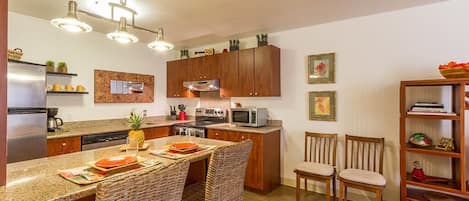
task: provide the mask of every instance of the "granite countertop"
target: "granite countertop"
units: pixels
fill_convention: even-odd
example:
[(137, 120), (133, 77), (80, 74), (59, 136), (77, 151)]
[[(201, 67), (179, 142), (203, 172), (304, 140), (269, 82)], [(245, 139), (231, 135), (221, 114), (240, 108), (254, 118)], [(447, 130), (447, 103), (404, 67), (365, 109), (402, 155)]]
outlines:
[[(130, 130), (126, 119), (111, 119), (109, 120), (94, 120), (90, 121), (70, 122), (65, 122), (62, 130), (54, 132), (49, 132), (47, 138), (50, 139), (79, 136), (95, 134), (106, 133), (119, 131), (123, 131)], [(147, 117), (141, 127), (142, 128), (162, 127), (167, 126), (171, 126), (178, 123), (185, 123), (195, 121), (193, 120), (187, 120), (183, 121), (177, 120), (167, 120), (163, 117)]]
[[(69, 169), (84, 166), (87, 162), (98, 160), (102, 158), (116, 156), (122, 154), (119, 149), (120, 145), (116, 146), (86, 151), (32, 160), (13, 163), (7, 165), (7, 182), (6, 186), (0, 187), (0, 200), (4, 201), (59, 200), (73, 200), (93, 195), (96, 191), (97, 184), (83, 185), (78, 185), (64, 179), (57, 175), (58, 170)], [(161, 147), (172, 142), (188, 141), (188, 137), (182, 136), (171, 136), (147, 141), (150, 145), (150, 150)], [(232, 144), (231, 142), (199, 138), (195, 138), (198, 143), (221, 146)], [(165, 165), (175, 162), (175, 160), (166, 159), (157, 156), (151, 155), (146, 151), (141, 151), (138, 155), (150, 159), (156, 159), (160, 161)], [(209, 157), (211, 151), (206, 151), (186, 157), (191, 161), (198, 161)]]
[(266, 134), (281, 130), (283, 126), (279, 125), (268, 125), (264, 127), (254, 128), (256, 127), (242, 127), (227, 123), (223, 123), (225, 124), (218, 124), (207, 126), (208, 129), (226, 130), (231, 131), (246, 132), (253, 133)]

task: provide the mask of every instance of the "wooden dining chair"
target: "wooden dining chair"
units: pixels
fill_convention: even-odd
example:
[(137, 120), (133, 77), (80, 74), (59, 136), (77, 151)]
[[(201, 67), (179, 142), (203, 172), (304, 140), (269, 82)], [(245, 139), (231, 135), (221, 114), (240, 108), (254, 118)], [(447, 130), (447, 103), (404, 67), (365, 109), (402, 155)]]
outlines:
[(382, 192), (384, 189), (386, 184), (386, 180), (383, 175), (384, 138), (376, 138), (345, 135), (345, 170), (341, 171), (338, 177), (340, 183), (339, 194), (339, 201), (347, 201), (347, 188), (349, 187), (367, 191), (376, 193), (376, 201), (382, 201)]
[(98, 184), (96, 196), (96, 201), (158, 201), (180, 201), (182, 198), (183, 191), (189, 168), (190, 162), (186, 160), (180, 160), (175, 163), (165, 167), (157, 166), (147, 168), (129, 173), (125, 173), (116, 177), (112, 177)]
[(296, 200), (300, 201), (300, 182), (301, 178), (305, 178), (305, 191), (307, 191), (307, 183), (308, 179), (323, 182), (326, 184), (326, 200), (331, 201), (330, 193), (331, 195), (331, 183), (332, 181), (333, 199), (334, 201), (336, 197), (335, 183), (336, 169), (335, 171), (336, 159), (337, 134), (325, 134), (305, 132), (305, 143), (304, 162), (298, 164), (294, 171), (296, 174)]
[(243, 199), (245, 173), (247, 164), (252, 147), (252, 141), (248, 139), (236, 144), (220, 147), (215, 150), (211, 156), (207, 176), (206, 182), (193, 184), (184, 189), (183, 201), (242, 201)]

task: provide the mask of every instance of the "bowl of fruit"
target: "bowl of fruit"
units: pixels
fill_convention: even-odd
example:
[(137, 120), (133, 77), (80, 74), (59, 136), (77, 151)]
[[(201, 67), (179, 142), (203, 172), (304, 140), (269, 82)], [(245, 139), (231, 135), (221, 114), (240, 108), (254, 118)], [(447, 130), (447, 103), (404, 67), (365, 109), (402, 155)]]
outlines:
[(440, 72), (442, 75), (444, 77), (448, 79), (451, 78), (469, 78), (469, 62), (467, 63), (457, 63), (453, 61), (452, 61), (447, 64), (441, 65), (439, 67)]

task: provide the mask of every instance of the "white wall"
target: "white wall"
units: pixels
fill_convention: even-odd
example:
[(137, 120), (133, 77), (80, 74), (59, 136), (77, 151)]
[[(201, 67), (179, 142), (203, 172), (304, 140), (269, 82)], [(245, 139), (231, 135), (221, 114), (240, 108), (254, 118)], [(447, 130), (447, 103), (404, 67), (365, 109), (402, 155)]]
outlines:
[[(282, 177), (286, 184), (294, 185), (294, 166), (304, 158), (304, 131), (339, 133), (341, 142), (345, 133), (365, 136), (384, 137), (386, 141), (384, 174), (388, 182), (385, 192), (385, 200), (399, 200), (399, 85), (401, 80), (442, 78), (437, 69), (438, 64), (445, 63), (450, 60), (469, 61), (469, 24), (466, 10), (469, 6), (469, 0), (455, 0), (441, 3), (325, 24), (269, 34), (269, 42), (281, 48), (281, 66), (282, 96), (275, 98), (232, 98), (232, 102), (239, 102), (245, 105), (268, 107), (271, 113), (271, 119), (283, 119), (284, 129), (282, 158)], [(336, 52), (336, 84), (308, 85), (306, 78), (306, 55)], [(337, 122), (308, 121), (308, 113), (307, 92), (319, 90), (337, 90)], [(255, 38), (241, 39), (241, 48), (256, 46)], [(220, 51), (224, 48), (228, 48), (228, 42), (221, 44), (212, 44), (193, 49), (198, 50), (208, 47), (213, 47)], [(343, 147), (341, 143), (338, 151), (339, 169), (343, 168)]]
[[(48, 107), (60, 107), (59, 116), (63, 117), (64, 121), (71, 121), (114, 118), (119, 118), (127, 116), (133, 107), (140, 110), (147, 109), (149, 115), (164, 115), (168, 109), (166, 101), (166, 64), (162, 56), (147, 48), (145, 44), (139, 43), (126, 46), (110, 40), (103, 34), (95, 32), (80, 34), (74, 34), (59, 30), (52, 26), (48, 21), (12, 12), (9, 12), (8, 39), (8, 48), (20, 47), (24, 52), (23, 60), (41, 63), (45, 63), (46, 60), (63, 61), (67, 62), (70, 72), (77, 73), (78, 77), (70, 78), (48, 78), (49, 85), (56, 82), (64, 84), (70, 82), (75, 86), (82, 83), (91, 94), (80, 96), (48, 96)], [(94, 69), (102, 69), (116, 71), (155, 75), (155, 102), (140, 104), (94, 104)]]

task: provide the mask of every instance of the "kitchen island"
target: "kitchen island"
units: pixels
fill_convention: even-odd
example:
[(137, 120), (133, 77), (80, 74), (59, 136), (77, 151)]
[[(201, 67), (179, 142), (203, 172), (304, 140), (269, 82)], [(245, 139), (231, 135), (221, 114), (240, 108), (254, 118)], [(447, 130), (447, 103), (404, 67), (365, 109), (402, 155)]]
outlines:
[[(103, 158), (121, 155), (124, 153), (119, 150), (120, 146), (113, 146), (104, 148), (50, 157), (8, 164), (7, 169), (7, 185), (0, 188), (0, 200), (10, 201), (55, 200), (75, 200), (94, 195), (96, 191), (97, 184), (83, 185), (78, 185), (64, 179), (57, 174), (59, 170), (69, 169), (84, 166), (90, 161), (95, 161)], [(168, 144), (175, 142), (188, 141), (190, 137), (182, 136), (170, 136), (147, 141), (150, 145), (149, 150), (160, 148)], [(232, 144), (232, 142), (223, 141), (201, 138), (191, 138), (194, 142), (209, 145), (223, 146)], [(193, 162), (197, 162), (208, 158), (214, 150), (206, 150), (191, 155), (185, 158)], [(149, 159), (155, 159), (162, 162), (164, 165), (168, 165), (176, 161), (152, 155), (147, 151), (140, 151), (139, 156)]]

